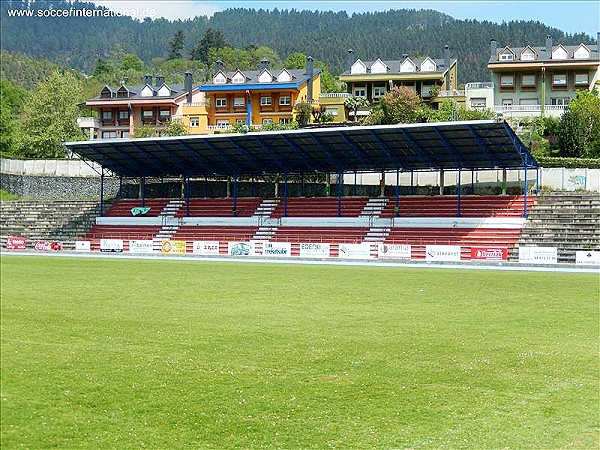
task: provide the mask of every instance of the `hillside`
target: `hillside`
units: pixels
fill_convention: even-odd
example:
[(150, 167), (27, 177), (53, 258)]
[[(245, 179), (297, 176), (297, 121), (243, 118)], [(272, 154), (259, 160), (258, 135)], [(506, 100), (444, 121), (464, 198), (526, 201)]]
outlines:
[[(284, 59), (293, 52), (307, 53), (325, 62), (336, 75), (343, 71), (347, 49), (353, 48), (357, 56), (363, 59), (398, 59), (404, 53), (417, 56), (429, 55), (440, 58), (444, 46), (449, 45), (453, 56), (459, 59), (459, 83), (489, 80), (489, 74), (486, 65), (489, 55), (489, 40), (493, 38), (502, 44), (542, 43), (548, 34), (553, 35), (555, 43), (573, 44), (594, 41), (584, 34), (568, 35), (559, 30), (534, 21), (518, 21), (501, 24), (471, 20), (458, 20), (436, 11), (392, 10), (381, 12), (348, 15), (344, 12), (318, 12), (287, 10), (230, 9), (217, 13), (209, 19), (202, 17), (181, 21), (171, 21), (164, 19), (136, 21), (128, 17), (72, 17), (66, 18), (8, 17), (7, 9), (23, 7), (24, 1), (0, 1), (2, 18), (2, 49), (49, 60), (90, 74), (99, 57), (105, 57), (119, 42), (125, 52), (136, 54), (146, 63), (157, 57), (166, 57), (170, 40), (178, 29), (185, 33), (184, 53), (188, 54), (209, 26), (221, 30), (228, 43), (239, 48), (264, 45), (271, 47)], [(63, 0), (51, 2), (39, 0), (32, 4), (32, 9), (57, 8), (96, 8), (93, 4), (82, 2), (67, 3)]]

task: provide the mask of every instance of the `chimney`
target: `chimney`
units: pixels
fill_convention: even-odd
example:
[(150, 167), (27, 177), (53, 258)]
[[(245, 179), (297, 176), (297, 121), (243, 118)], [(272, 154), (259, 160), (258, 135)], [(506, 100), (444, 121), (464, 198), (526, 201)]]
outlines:
[(152, 75), (150, 74), (146, 74), (144, 77), (144, 83), (147, 85), (152, 85)]
[(402, 59), (405, 60), (407, 59), (409, 55), (407, 53), (403, 53), (405, 54), (402, 54)]
[(346, 63), (346, 68), (349, 72), (350, 71), (353, 64), (356, 60), (353, 49), (349, 49), (347, 52)]
[(222, 71), (224, 67), (223, 64), (224, 63), (220, 60), (217, 60), (215, 63), (215, 73), (219, 71)]
[(445, 44), (444, 51), (444, 60), (446, 72), (445, 79), (446, 77), (446, 89), (449, 90), (451, 89), (450, 82), (450, 65), (451, 63), (449, 46)]
[(308, 80), (307, 91), (307, 99), (310, 104), (313, 100), (313, 86), (314, 64), (314, 60), (312, 56), (308, 56), (307, 59), (307, 64), (306, 73), (309, 78)]
[(552, 56), (553, 42), (552, 36), (548, 35), (546, 38), (546, 50), (548, 54), (550, 59), (551, 59)]
[(187, 93), (187, 103), (192, 103), (192, 93), (193, 77), (192, 73), (190, 71), (186, 71), (185, 74), (184, 84), (184, 88)]
[(267, 69), (267, 71), (270, 67), (270, 63), (269, 59), (265, 58), (263, 58), (260, 62), (259, 68), (259, 72), (261, 72), (265, 69)]
[(498, 56), (497, 55), (497, 42), (495, 39), (491, 39), (493, 40), (490, 40), (490, 57), (491, 61), (496, 61)]
[(156, 86), (157, 88), (161, 87), (164, 83), (164, 79), (165, 80), (164, 76), (156, 76)]

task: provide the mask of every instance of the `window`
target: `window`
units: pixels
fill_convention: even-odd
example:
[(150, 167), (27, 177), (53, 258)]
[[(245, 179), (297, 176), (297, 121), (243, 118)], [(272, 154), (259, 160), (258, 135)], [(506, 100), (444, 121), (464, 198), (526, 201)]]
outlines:
[(226, 107), (227, 105), (227, 99), (225, 98), (217, 98), (216, 101), (216, 107)]
[(190, 117), (190, 127), (199, 127), (199, 117)]
[(118, 116), (119, 120), (124, 120), (129, 119), (129, 111), (125, 110), (126, 111), (119, 111), (119, 112)]
[(576, 50), (574, 53), (574, 58), (577, 59), (589, 59), (590, 57), (590, 51), (584, 45), (580, 45)]
[(555, 73), (552, 77), (552, 82), (553, 86), (558, 87), (566, 87), (567, 85), (567, 78), (566, 74), (562, 73), (564, 74)]
[(505, 61), (510, 61), (514, 60), (514, 56), (512, 52), (510, 51), (506, 51), (500, 54), (500, 60)]
[(129, 131), (122, 131), (121, 133), (121, 137), (124, 138), (129, 138), (130, 134)]
[(292, 120), (291, 118), (280, 118), (279, 123), (282, 124), (291, 124)]
[(246, 120), (244, 119), (238, 119), (240, 118), (236, 119), (236, 124), (245, 124), (246, 122)]
[(526, 48), (521, 54), (521, 60), (526, 61), (530, 61), (535, 60), (535, 54), (530, 48)]
[(226, 129), (230, 128), (230, 124), (228, 120), (217, 120), (216, 124), (217, 128)]
[(522, 105), (526, 105), (530, 106), (535, 105), (539, 105), (539, 100), (537, 99), (520, 99), (519, 104)]
[(476, 108), (485, 108), (486, 106), (486, 99), (484, 98), (472, 98), (471, 101), (471, 107)]
[(273, 124), (273, 120), (270, 118), (265, 118), (262, 120), (262, 124), (265, 125)]
[(502, 102), (502, 106), (505, 107), (509, 107), (513, 105), (513, 100), (511, 99), (503, 99)]
[(245, 82), (246, 81), (245, 76), (239, 72), (233, 77), (232, 82), (235, 84), (241, 84)]
[(500, 78), (500, 83), (501, 87), (514, 87), (514, 75), (512, 74), (502, 74)]
[(422, 87), (421, 97), (431, 97), (433, 86), (432, 84), (424, 84)]
[(353, 92), (355, 97), (366, 97), (366, 87), (362, 86), (357, 86), (355, 87)]
[(384, 96), (386, 92), (385, 89), (385, 87), (374, 87), (373, 90), (373, 97), (376, 98)]
[(536, 78), (535, 74), (524, 74), (522, 75), (521, 86), (524, 88), (536, 87)]
[(241, 107), (245, 106), (245, 98), (243, 97), (235, 97), (234, 100), (234, 107)]
[(154, 111), (152, 110), (144, 110), (143, 109), (142, 114), (143, 119), (152, 119), (154, 115)]
[(576, 73), (575, 76), (575, 85), (588, 85), (589, 83), (589, 73)]
[(566, 97), (556, 97), (550, 99), (550, 104), (554, 106), (566, 106), (569, 104), (570, 100), (570, 98)]
[(102, 133), (102, 137), (103, 139), (116, 138), (116, 131), (103, 131)]
[(169, 118), (170, 116), (170, 110), (166, 109), (168, 110), (160, 110), (159, 115), (161, 119)]
[(226, 84), (227, 78), (223, 75), (224, 74), (219, 72), (213, 79), (213, 83), (216, 84)]
[(338, 108), (326, 108), (324, 113), (332, 116), (337, 116), (339, 113)]
[(272, 98), (269, 96), (262, 96), (260, 100), (261, 107), (262, 106), (271, 106), (272, 104)]
[(289, 96), (280, 96), (279, 99), (279, 105), (284, 106), (289, 106), (291, 103), (291, 97)]
[(112, 111), (103, 111), (102, 114), (102, 119), (105, 120), (111, 120), (113, 118)]

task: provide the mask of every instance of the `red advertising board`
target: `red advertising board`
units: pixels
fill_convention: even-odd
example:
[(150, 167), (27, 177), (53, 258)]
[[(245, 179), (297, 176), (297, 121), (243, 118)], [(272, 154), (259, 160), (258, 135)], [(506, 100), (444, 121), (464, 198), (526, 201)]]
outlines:
[(61, 251), (63, 248), (62, 242), (52, 241), (37, 241), (34, 245), (34, 249), (37, 251)]
[(471, 260), (507, 260), (508, 253), (507, 248), (497, 247), (471, 247)]
[(27, 239), (22, 237), (9, 237), (6, 239), (6, 243), (5, 245), (6, 249), (13, 250), (25, 250), (26, 248)]

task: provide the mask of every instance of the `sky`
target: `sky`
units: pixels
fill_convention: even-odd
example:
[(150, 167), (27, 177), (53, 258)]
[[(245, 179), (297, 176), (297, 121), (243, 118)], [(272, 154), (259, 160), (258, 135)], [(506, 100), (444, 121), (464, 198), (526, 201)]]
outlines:
[(568, 33), (584, 32), (595, 39), (600, 28), (600, 0), (563, 1), (565, 0), (523, 1), (504, 1), (500, 0), (480, 1), (387, 1), (367, 0), (355, 1), (351, 0), (335, 1), (251, 1), (228, 0), (204, 1), (195, 0), (179, 1), (130, 0), (92, 0), (95, 4), (117, 9), (133, 11), (133, 15), (141, 16), (145, 14), (153, 18), (164, 17), (171, 20), (192, 18), (197, 15), (210, 16), (216, 12), (230, 8), (281, 9), (336, 11), (345, 11), (349, 14), (354, 12), (383, 11), (391, 9), (433, 9), (447, 14), (457, 19), (467, 19), (486, 20), (498, 23), (513, 20), (535, 20)]

